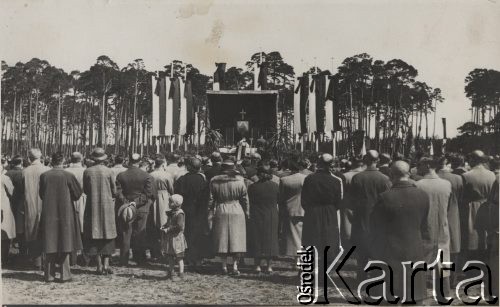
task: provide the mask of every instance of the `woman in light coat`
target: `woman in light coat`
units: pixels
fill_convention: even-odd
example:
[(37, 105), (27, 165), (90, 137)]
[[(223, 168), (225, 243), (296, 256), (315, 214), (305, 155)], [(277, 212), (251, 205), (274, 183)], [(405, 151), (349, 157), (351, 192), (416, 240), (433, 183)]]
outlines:
[(222, 174), (213, 178), (210, 183), (209, 223), (212, 227), (212, 233), (215, 250), (222, 258), (222, 269), (223, 275), (227, 273), (227, 258), (230, 254), (234, 259), (233, 268), (233, 274), (239, 275), (238, 266), (238, 259), (242, 254), (246, 252), (246, 222), (245, 213), (248, 217), (248, 202), (247, 189), (245, 185), (243, 177), (235, 170), (234, 162), (227, 160), (222, 165)]

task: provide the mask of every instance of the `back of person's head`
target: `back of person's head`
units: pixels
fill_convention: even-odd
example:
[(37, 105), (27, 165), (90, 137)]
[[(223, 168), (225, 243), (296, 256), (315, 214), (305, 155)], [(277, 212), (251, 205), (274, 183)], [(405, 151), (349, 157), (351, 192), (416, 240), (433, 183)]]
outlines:
[(288, 158), (284, 159), (283, 159), (280, 164), (280, 168), (283, 170), (289, 169), (289, 165), (290, 163)]
[(220, 152), (215, 151), (214, 153), (213, 151), (210, 157), (211, 162), (212, 160), (212, 163), (218, 163), (222, 162), (222, 157), (220, 153)]
[(457, 168), (465, 166), (465, 160), (463, 155), (461, 154), (456, 154), (452, 156), (451, 156), (450, 160), (452, 169), (457, 169)]
[(21, 166), (23, 162), (23, 158), (19, 155), (15, 155), (11, 160), (11, 164), (14, 166)]
[(371, 165), (376, 164), (379, 160), (379, 155), (377, 151), (375, 150), (369, 150), (363, 157), (363, 162), (367, 165)]
[(498, 157), (493, 157), (490, 161), (490, 169), (493, 170), (499, 170), (500, 168), (500, 158)]
[(201, 160), (203, 166), (208, 165), (208, 164), (210, 160), (207, 156), (203, 156), (202, 155)]
[(192, 173), (196, 173), (200, 171), (202, 163), (201, 162), (198, 158), (194, 157), (189, 157), (191, 158), (186, 159), (186, 167), (188, 171)]
[(262, 181), (266, 181), (272, 179), (272, 172), (271, 167), (269, 161), (261, 161), (257, 169), (257, 177)]
[(360, 168), (358, 167), (363, 167), (364, 165), (363, 159), (358, 157), (353, 157), (351, 163), (350, 168), (353, 169)]
[(175, 161), (175, 157), (173, 152), (167, 152), (165, 155), (166, 160), (168, 164), (174, 163)]
[(54, 166), (59, 166), (63, 164), (64, 160), (64, 154), (63, 156), (62, 152), (56, 152), (52, 154), (51, 160), (51, 164)]
[(484, 152), (480, 150), (476, 150), (469, 154), (468, 159), (469, 164), (473, 167), (483, 163), (486, 163), (488, 158), (484, 153)]
[(423, 157), (420, 159), (418, 164), (420, 169), (421, 168), (424, 171), (432, 170), (436, 170), (438, 168), (439, 164), (438, 160), (432, 157), (426, 157), (428, 156), (424, 157)]
[(317, 161), (317, 168), (320, 169), (328, 170), (333, 166), (334, 160), (333, 156), (329, 154), (325, 153), (320, 155)]
[(391, 170), (390, 175), (391, 173), (391, 179), (396, 180), (400, 180), (400, 179), (409, 177), (410, 170), (410, 166), (406, 161), (400, 160), (391, 164)]
[(31, 148), (28, 152), (28, 156), (29, 160), (33, 162), (34, 161), (40, 159), (42, 157), (42, 153), (41, 153), (40, 149), (36, 148)]
[(446, 167), (449, 163), (449, 159), (445, 156), (440, 156), (442, 157), (437, 158), (437, 169), (442, 170), (440, 169), (445, 169)]
[(381, 165), (390, 164), (391, 160), (390, 155), (386, 153), (382, 153), (380, 156), (379, 164)]
[(117, 155), (114, 159), (114, 165), (122, 165), (124, 161), (124, 157), (120, 155)]
[(278, 161), (276, 159), (272, 159), (270, 160), (269, 161), (269, 166), (273, 169), (277, 169), (279, 165), (278, 166)]
[(129, 163), (133, 165), (136, 165), (140, 163), (141, 162), (141, 158), (140, 154), (136, 153), (135, 153), (131, 154), (131, 155), (129, 159)]
[(162, 155), (157, 155), (155, 161), (155, 168), (158, 168), (165, 164), (166, 161), (164, 156)]
[(82, 154), (79, 152), (73, 152), (71, 155), (71, 163), (81, 163), (81, 162), (83, 158)]

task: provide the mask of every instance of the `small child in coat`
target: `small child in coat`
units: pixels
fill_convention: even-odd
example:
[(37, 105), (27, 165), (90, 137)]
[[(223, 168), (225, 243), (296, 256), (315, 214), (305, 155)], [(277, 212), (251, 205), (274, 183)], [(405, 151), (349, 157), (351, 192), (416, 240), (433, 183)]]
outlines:
[(175, 262), (176, 260), (179, 267), (179, 276), (182, 280), (184, 277), (184, 253), (187, 246), (184, 234), (185, 222), (185, 215), (182, 209), (180, 208), (183, 202), (183, 197), (177, 193), (169, 197), (170, 210), (166, 211), (168, 217), (166, 224), (162, 226), (161, 246), (162, 254), (167, 257), (169, 265), (169, 270), (167, 274), (168, 279), (173, 278)]

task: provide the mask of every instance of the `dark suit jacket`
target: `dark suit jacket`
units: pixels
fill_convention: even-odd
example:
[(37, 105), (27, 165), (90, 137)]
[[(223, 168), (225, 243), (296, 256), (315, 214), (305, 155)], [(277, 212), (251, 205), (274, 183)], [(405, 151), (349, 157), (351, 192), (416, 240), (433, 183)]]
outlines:
[(369, 167), (364, 171), (353, 176), (351, 183), (351, 190), (352, 206), (353, 214), (352, 237), (353, 243), (359, 246), (360, 249), (368, 246), (370, 242), (368, 237), (371, 213), (374, 206), (378, 200), (379, 195), (389, 189), (391, 185), (389, 178), (373, 167)]
[(137, 205), (137, 213), (148, 213), (152, 202), (154, 201), (154, 180), (152, 176), (146, 172), (136, 167), (132, 166), (125, 171), (119, 174), (116, 179), (117, 197), (117, 205), (118, 207), (127, 202), (135, 201)]
[(334, 254), (339, 249), (339, 231), (337, 219), (337, 211), (341, 206), (341, 201), (343, 193), (343, 186), (342, 179), (324, 170), (319, 170), (315, 173), (307, 176), (304, 181), (301, 194), (301, 204), (305, 212), (304, 215), (302, 245), (306, 246), (313, 245), (322, 251), (325, 246), (330, 246)]
[[(424, 261), (424, 247), (423, 240), (430, 240), (428, 230), (427, 219), (430, 203), (427, 194), (408, 181), (399, 181), (394, 184), (390, 190), (381, 194), (379, 200), (373, 209), (371, 221), (372, 247), (371, 247), (373, 259), (385, 261), (393, 269), (394, 277), (394, 288), (395, 294), (401, 297), (403, 296), (402, 286), (403, 274), (401, 261)], [(426, 295), (425, 278), (423, 274), (416, 274), (415, 279), (415, 300), (424, 299)]]

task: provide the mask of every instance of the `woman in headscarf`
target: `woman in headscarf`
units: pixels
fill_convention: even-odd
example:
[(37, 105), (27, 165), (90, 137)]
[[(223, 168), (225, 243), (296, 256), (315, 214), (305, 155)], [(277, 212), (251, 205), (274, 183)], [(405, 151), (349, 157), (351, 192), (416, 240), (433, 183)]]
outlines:
[(272, 171), (269, 164), (264, 163), (258, 167), (257, 172), (258, 181), (248, 187), (248, 191), (250, 206), (250, 220), (252, 235), (252, 253), (255, 258), (256, 270), (257, 274), (261, 272), (260, 264), (262, 259), (267, 259), (267, 272), (272, 273), (271, 258), (278, 256), (279, 251), (278, 232), (278, 225), (279, 221), (278, 214), (278, 205), (279, 185), (272, 180), (273, 176)]
[(227, 258), (230, 254), (234, 258), (233, 267), (233, 274), (239, 275), (238, 266), (238, 258), (240, 258), (241, 254), (246, 252), (246, 221), (245, 214), (248, 215), (248, 204), (247, 189), (245, 185), (243, 177), (235, 170), (235, 166), (233, 160), (225, 160), (221, 166), (222, 174), (214, 177), (210, 183), (209, 222), (212, 226), (212, 232), (215, 251), (222, 257), (222, 270), (223, 274), (227, 274)]

